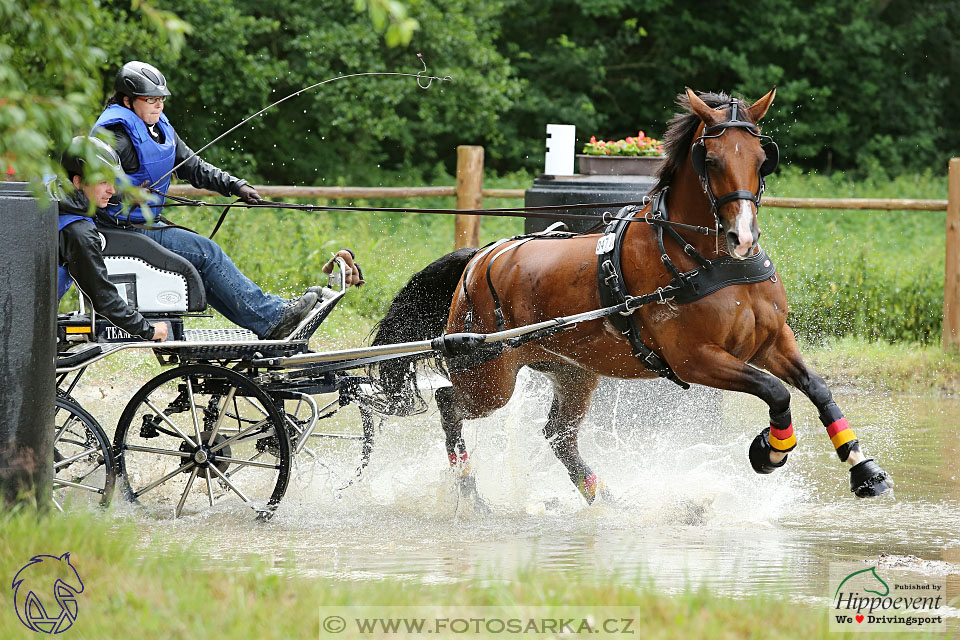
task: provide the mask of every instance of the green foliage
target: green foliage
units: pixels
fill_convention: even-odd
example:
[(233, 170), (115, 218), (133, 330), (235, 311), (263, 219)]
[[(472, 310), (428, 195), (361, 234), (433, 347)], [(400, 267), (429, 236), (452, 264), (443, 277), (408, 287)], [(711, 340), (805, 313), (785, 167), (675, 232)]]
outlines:
[[(0, 0), (0, 22), (4, 27), (0, 34), (0, 160), (0, 169), (4, 174), (11, 165), (19, 174), (28, 176), (57, 171), (48, 154), (56, 148), (63, 149), (92, 109), (90, 97), (97, 89), (95, 68), (98, 57), (103, 55), (93, 36), (97, 9), (93, 0), (66, 0), (24, 3), (7, 0)], [(76, 20), (62, 20), (63, 13), (74, 16)]]
[(384, 33), (384, 37), (388, 46), (408, 45), (419, 25), (416, 20), (408, 17), (405, 5), (397, 0), (355, 0), (355, 7), (357, 11), (367, 10), (371, 21), (378, 32)]
[[(0, 0), (0, 79), (0, 172), (6, 173), (11, 166), (19, 177), (26, 180), (38, 175), (60, 172), (57, 160), (73, 136), (85, 133), (102, 100), (100, 72), (109, 57), (111, 41), (104, 38), (104, 26), (109, 24), (118, 36), (131, 26), (94, 0), (47, 0), (35, 2)], [(158, 10), (146, 2), (136, 1), (126, 17), (135, 19), (142, 31), (149, 32), (159, 46), (175, 49), (187, 27), (168, 12)]]
[[(930, 2), (839, 0), (762, 0), (742, 6), (686, 0), (645, 0), (627, 3), (614, 0), (540, 1), (508, 0), (499, 45), (525, 83), (524, 99), (502, 118), (509, 145), (493, 150), (503, 166), (514, 166), (525, 155), (541, 148), (545, 122), (575, 123), (581, 137), (617, 138), (642, 129), (661, 133), (673, 109), (673, 98), (687, 86), (700, 90), (725, 90), (756, 100), (776, 84), (777, 96), (764, 130), (776, 137), (784, 157), (809, 170), (856, 169), (869, 176), (881, 169), (891, 175), (942, 165), (946, 157), (960, 154), (960, 125), (954, 115), (960, 108), (960, 43), (951, 35), (960, 29), (960, 3)], [(524, 164), (537, 167), (536, 155)]]
[[(945, 212), (918, 211), (844, 211), (790, 210), (765, 208), (761, 212), (762, 245), (770, 253), (785, 284), (790, 302), (789, 322), (802, 341), (819, 344), (838, 336), (856, 336), (872, 340), (916, 342), (927, 344), (938, 343), (941, 335), (945, 244)], [(798, 197), (946, 198), (946, 180), (929, 172), (887, 180), (882, 173), (870, 179), (855, 182), (838, 173), (828, 177), (815, 174), (805, 176), (795, 169), (786, 169), (771, 177), (768, 194)]]

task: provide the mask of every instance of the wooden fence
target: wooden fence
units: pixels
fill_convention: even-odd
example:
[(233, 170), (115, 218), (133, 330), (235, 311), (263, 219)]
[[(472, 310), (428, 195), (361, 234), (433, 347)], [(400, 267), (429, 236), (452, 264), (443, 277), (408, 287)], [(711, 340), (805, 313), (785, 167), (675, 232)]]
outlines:
[[(948, 200), (820, 198), (794, 198), (765, 196), (763, 206), (796, 209), (946, 211), (946, 258), (943, 311), (943, 335), (942, 342), (944, 350), (960, 350), (960, 157), (949, 160)], [(341, 199), (443, 197), (455, 197), (457, 209), (481, 209), (484, 198), (524, 198), (524, 189), (483, 189), (484, 150), (482, 146), (463, 145), (457, 148), (457, 168), (456, 185), (447, 187), (325, 187), (257, 186), (258, 193), (268, 198)], [(457, 215), (455, 225), (455, 248), (479, 246), (480, 215)], [(216, 195), (212, 192), (196, 189), (187, 185), (172, 185), (169, 190), (171, 194), (189, 197)]]

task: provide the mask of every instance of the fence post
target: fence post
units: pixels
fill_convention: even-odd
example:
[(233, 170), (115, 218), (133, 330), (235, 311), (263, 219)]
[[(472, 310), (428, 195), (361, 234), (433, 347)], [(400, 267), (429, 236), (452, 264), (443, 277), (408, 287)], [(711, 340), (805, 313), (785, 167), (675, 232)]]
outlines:
[(943, 314), (942, 343), (944, 351), (955, 350), (960, 346), (960, 158), (953, 158), (949, 160), (948, 183), (948, 199), (946, 221), (946, 251)]
[[(457, 168), (456, 183), (457, 209), (482, 209), (482, 201), (484, 150), (483, 146), (467, 145), (459, 145), (457, 149)], [(455, 215), (455, 249), (467, 247), (479, 247), (479, 236), (481, 217), (476, 215), (459, 215)]]

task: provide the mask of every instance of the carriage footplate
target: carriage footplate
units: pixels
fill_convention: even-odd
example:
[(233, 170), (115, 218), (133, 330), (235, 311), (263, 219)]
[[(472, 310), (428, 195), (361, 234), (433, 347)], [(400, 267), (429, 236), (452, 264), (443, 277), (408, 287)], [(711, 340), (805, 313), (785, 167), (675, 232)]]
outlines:
[[(231, 458), (230, 445), (222, 447), (215, 452), (211, 451), (228, 439), (225, 435), (219, 433), (214, 437), (212, 445), (209, 443), (213, 430), (201, 432), (201, 442), (199, 446), (192, 446), (184, 440), (179, 448), (182, 453), (189, 454), (189, 459), (202, 469), (212, 465), (224, 475), (230, 464), (221, 458)], [(190, 474), (193, 469), (184, 469), (183, 473)]]

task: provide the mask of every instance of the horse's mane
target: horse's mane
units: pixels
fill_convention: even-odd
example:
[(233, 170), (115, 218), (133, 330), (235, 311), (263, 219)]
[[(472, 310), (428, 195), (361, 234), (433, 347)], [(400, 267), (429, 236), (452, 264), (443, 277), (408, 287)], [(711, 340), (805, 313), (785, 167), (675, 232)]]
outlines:
[[(689, 99), (685, 91), (677, 96), (675, 103), (681, 110), (672, 117), (663, 138), (666, 160), (659, 170), (657, 175), (658, 181), (650, 191), (651, 195), (657, 193), (670, 184), (683, 163), (687, 160), (688, 152), (693, 140), (693, 136), (701, 120), (690, 108)], [(709, 92), (703, 93), (696, 93), (711, 109), (730, 103), (730, 96), (722, 92), (716, 93)]]

